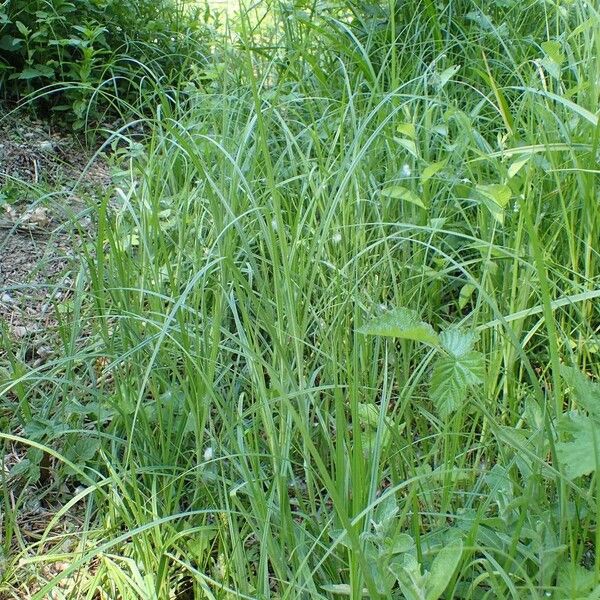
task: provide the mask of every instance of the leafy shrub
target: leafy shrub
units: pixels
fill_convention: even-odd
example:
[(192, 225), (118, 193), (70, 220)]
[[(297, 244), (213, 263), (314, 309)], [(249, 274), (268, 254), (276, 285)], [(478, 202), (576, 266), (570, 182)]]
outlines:
[(87, 120), (96, 118), (110, 104), (107, 99), (119, 98), (127, 102), (139, 101), (140, 82), (150, 74), (154, 80), (160, 79), (163, 86), (170, 86), (186, 74), (188, 65), (202, 61), (207, 54), (208, 12), (202, 20), (198, 9), (192, 10), (176, 0), (7, 0), (0, 4), (0, 90), (7, 99), (18, 100), (35, 91), (38, 106), (73, 113), (76, 127), (81, 127)]

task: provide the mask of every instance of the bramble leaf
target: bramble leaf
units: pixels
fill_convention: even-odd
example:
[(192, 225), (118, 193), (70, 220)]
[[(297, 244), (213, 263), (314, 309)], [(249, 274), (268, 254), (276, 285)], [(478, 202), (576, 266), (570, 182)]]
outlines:
[(439, 338), (429, 323), (420, 320), (416, 311), (405, 308), (398, 308), (392, 310), (381, 316), (373, 319), (358, 329), (358, 332), (367, 335), (372, 335), (390, 337), (401, 339), (408, 339), (429, 344), (435, 346), (439, 346)]
[[(468, 387), (483, 383), (485, 375), (485, 363), (483, 355), (476, 351), (467, 351), (459, 356), (451, 354), (439, 357), (434, 366), (430, 390), (431, 399), (442, 417), (447, 416), (459, 408), (465, 400)], [(461, 352), (465, 350), (466, 346), (455, 348)]]

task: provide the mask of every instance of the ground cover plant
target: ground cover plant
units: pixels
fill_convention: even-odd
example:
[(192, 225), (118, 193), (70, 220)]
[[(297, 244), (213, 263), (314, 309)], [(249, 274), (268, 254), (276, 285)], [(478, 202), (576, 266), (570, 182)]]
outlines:
[[(147, 136), (133, 144), (124, 128), (106, 142), (119, 169), (112, 188), (89, 199), (90, 235), (82, 246), (68, 305), (58, 303), (53, 354), (40, 364), (29, 360), (26, 345), (4, 332), (0, 387), (5, 465), (2, 475), (0, 596), (8, 598), (364, 598), (385, 599), (600, 598), (598, 513), (600, 299), (598, 190), (600, 70), (600, 17), (596, 3), (585, 1), (309, 2), (243, 6), (209, 65), (156, 98), (152, 117), (140, 114)], [(37, 506), (45, 517), (33, 528), (21, 516)]]

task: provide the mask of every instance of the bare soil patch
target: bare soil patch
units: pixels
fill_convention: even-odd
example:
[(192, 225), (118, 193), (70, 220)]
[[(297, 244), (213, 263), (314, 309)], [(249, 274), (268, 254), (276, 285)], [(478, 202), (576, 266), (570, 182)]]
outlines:
[(73, 272), (77, 267), (83, 237), (92, 224), (85, 213), (86, 199), (104, 194), (111, 184), (110, 170), (105, 157), (87, 149), (73, 136), (52, 128), (47, 124), (20, 116), (3, 116), (0, 109), (0, 324), (14, 340), (48, 331), (55, 325), (55, 307), (68, 297), (73, 281)]

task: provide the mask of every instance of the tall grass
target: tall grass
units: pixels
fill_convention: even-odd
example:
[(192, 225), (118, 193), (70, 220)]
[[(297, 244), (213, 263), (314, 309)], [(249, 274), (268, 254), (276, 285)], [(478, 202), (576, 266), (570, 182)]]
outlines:
[[(597, 6), (584, 0), (481, 3), (466, 1), (385, 4), (347, 19), (347, 11), (271, 3), (268, 23), (258, 26), (250, 8), (235, 22), (235, 43), (221, 54), (211, 84), (164, 93), (142, 154), (131, 159), (129, 180), (95, 206), (96, 242), (86, 248), (74, 318), (61, 324), (63, 350), (54, 362), (7, 377), (1, 391), (26, 397), (61, 427), (42, 442), (2, 433), (3, 438), (51, 452), (73, 492), (37, 541), (19, 533), (16, 504), (4, 493), (4, 597), (16, 597), (44, 575), (41, 566), (60, 560), (64, 568), (38, 585), (32, 598), (355, 598), (489, 598), (598, 597), (600, 562), (597, 552), (598, 477), (567, 477), (556, 445), (569, 436), (556, 430), (561, 419), (577, 405), (560, 372), (564, 364), (598, 377), (598, 107), (600, 74)], [(431, 375), (437, 350), (412, 340), (363, 335), (360, 326), (396, 307), (413, 309), (438, 332), (458, 327), (478, 335), (475, 348), (485, 357), (485, 382), (469, 388), (456, 411), (444, 415), (432, 400)], [(418, 570), (436, 571), (434, 559), (459, 538), (463, 550), (436, 596)], [(69, 446), (73, 434), (94, 447), (84, 460), (75, 460)], [(75, 513), (82, 522), (72, 533), (58, 526)], [(410, 584), (390, 575), (412, 572)]]

